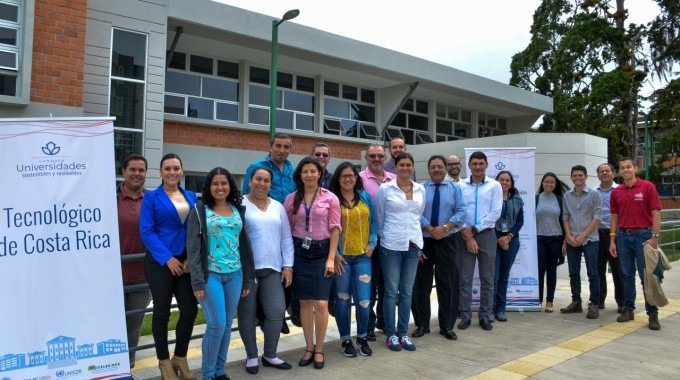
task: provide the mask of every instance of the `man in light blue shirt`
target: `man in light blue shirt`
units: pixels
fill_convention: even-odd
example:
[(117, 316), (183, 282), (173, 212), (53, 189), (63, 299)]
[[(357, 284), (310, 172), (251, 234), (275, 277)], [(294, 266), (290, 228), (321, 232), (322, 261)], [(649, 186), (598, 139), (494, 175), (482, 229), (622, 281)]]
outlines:
[(624, 308), (624, 301), (623, 280), (621, 272), (619, 257), (614, 257), (609, 254), (610, 238), (610, 224), (611, 220), (610, 201), (611, 193), (618, 185), (613, 181), (614, 177), (614, 166), (608, 163), (603, 163), (597, 167), (597, 173), (600, 184), (596, 189), (599, 194), (602, 201), (602, 218), (598, 227), (599, 242), (598, 251), (598, 274), (600, 278), (600, 299), (599, 308), (604, 310), (607, 293), (607, 263), (610, 266), (614, 285), (614, 297), (618, 307), (618, 314), (622, 313)]
[(458, 326), (461, 330), (469, 327), (471, 320), (471, 311), (472, 289), (474, 271), (476, 262), (479, 268), (480, 288), (480, 302), (478, 315), (480, 326), (487, 331), (492, 330), (494, 285), (495, 261), (497, 240), (494, 230), (495, 224), (501, 215), (503, 203), (503, 194), (501, 186), (498, 182), (485, 175), (488, 164), (486, 155), (480, 151), (471, 153), (468, 165), (470, 172), (470, 177), (459, 182), (467, 207), (465, 226), (458, 235), (458, 243), (461, 248), (459, 257), (460, 273), (460, 308), (462, 319)]
[(428, 173), (431, 178), (423, 183), (426, 193), (425, 209), (420, 219), (423, 231), (424, 243), (423, 251), (426, 257), (418, 265), (413, 291), (412, 308), (416, 329), (413, 333), (413, 337), (421, 337), (430, 331), (429, 327), (431, 315), (430, 295), (432, 288), (433, 277), (435, 278), (438, 302), (439, 302), (438, 317), (440, 333), (447, 339), (456, 341), (457, 337), (453, 329), (459, 305), (459, 282), (458, 251), (454, 234), (458, 233), (461, 226), (465, 223), (466, 207), (462, 193), (457, 183), (446, 180), (446, 158), (441, 155), (433, 155), (428, 162)]
[(287, 159), (290, 153), (292, 146), (292, 140), (290, 136), (286, 134), (277, 132), (270, 142), (270, 150), (268, 155), (261, 160), (253, 162), (248, 168), (246, 172), (242, 193), (245, 195), (249, 193), (249, 184), (250, 178), (254, 170), (258, 168), (263, 167), (270, 169), (273, 174), (269, 196), (283, 205), (286, 196), (295, 191), (295, 185), (293, 179), (293, 175), (294, 169), (291, 162)]

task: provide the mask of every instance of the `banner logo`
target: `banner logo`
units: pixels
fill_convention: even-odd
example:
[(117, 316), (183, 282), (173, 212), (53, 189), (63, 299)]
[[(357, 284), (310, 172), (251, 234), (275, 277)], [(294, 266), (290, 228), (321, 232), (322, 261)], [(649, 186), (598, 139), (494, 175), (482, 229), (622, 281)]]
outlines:
[(50, 141), (50, 142), (45, 145), (42, 149), (43, 153), (50, 156), (58, 154), (60, 150), (60, 147), (55, 144), (56, 143)]
[(506, 166), (502, 161), (501, 163), (500, 161), (495, 164), (495, 168), (500, 171), (501, 170), (503, 170), (507, 167)]

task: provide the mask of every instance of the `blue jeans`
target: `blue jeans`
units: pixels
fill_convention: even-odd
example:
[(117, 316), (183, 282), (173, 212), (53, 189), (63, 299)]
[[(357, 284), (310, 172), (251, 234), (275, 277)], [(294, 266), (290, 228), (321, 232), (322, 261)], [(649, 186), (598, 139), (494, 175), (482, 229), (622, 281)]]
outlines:
[[(637, 263), (637, 269), (640, 279), (644, 286), (644, 272), (645, 266), (643, 242), (651, 238), (651, 231), (634, 234), (628, 234), (619, 230), (616, 238), (617, 250), (623, 279), (624, 301), (624, 307), (631, 310), (635, 309), (636, 294), (635, 271)], [(658, 312), (658, 307), (648, 304), (645, 298), (645, 308), (648, 314), (653, 314)]]
[[(383, 304), (385, 327), (387, 337), (395, 335), (399, 337), (406, 336), (410, 318), (412, 294), (417, 268), (419, 256), (417, 248), (411, 247), (406, 251), (393, 251), (381, 246), (380, 255), (380, 260), (382, 268), (385, 288), (385, 298)], [(398, 324), (395, 329), (396, 299), (398, 293), (399, 296)]]
[(519, 236), (515, 236), (510, 241), (508, 250), (504, 251), (499, 247), (497, 247), (495, 262), (495, 269), (494, 304), (493, 309), (495, 313), (506, 312), (507, 293), (510, 271), (514, 263), (520, 247)]
[(335, 317), (341, 340), (346, 340), (350, 338), (350, 300), (354, 298), (357, 327), (357, 337), (366, 337), (370, 308), (371, 272), (371, 258), (364, 254), (357, 256), (344, 256), (346, 263), (344, 267), (345, 272), (341, 275), (334, 278), (336, 310), (335, 311)]
[(594, 305), (599, 305), (600, 299), (600, 283), (598, 271), (598, 255), (599, 241), (591, 241), (579, 247), (573, 247), (567, 243), (567, 256), (571, 290), (572, 294), (572, 301), (581, 302), (581, 280), (580, 276), (581, 260), (581, 252), (585, 258), (587, 274), (589, 282), (590, 294), (590, 302)]
[(230, 342), (232, 322), (239, 302), (243, 279), (242, 270), (236, 272), (225, 274), (210, 272), (205, 285), (205, 297), (200, 303), (206, 319), (206, 328), (202, 343), (202, 379), (208, 379), (216, 377), (224, 373), (224, 368), (227, 361), (227, 352)]

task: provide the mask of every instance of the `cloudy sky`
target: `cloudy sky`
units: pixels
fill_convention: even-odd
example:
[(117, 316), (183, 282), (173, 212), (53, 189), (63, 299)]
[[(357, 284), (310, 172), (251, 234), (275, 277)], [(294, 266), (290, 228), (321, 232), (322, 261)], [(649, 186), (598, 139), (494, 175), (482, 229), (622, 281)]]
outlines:
[[(302, 12), (292, 22), (381, 46), (459, 69), (505, 83), (510, 79), (509, 67), (512, 55), (526, 47), (531, 37), (529, 32), (535, 11), (541, 0), (472, 0), (462, 1), (440, 0), (394, 0), (390, 1), (352, 0), (333, 1), (319, 0), (216, 0), (238, 7), (279, 18), (288, 10), (296, 8)], [(628, 0), (626, 5), (629, 9), (629, 22), (645, 22), (653, 18), (659, 11), (654, 0)]]

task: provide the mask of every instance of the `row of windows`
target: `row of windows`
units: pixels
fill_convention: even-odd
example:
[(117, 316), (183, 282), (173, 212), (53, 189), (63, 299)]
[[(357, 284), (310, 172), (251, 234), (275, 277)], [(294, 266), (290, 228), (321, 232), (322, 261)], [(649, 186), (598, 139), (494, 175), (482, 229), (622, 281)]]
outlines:
[(20, 0), (0, 0), (0, 95), (17, 96), (17, 89), (19, 69), (20, 40), (21, 26), (21, 6), (22, 4)]

